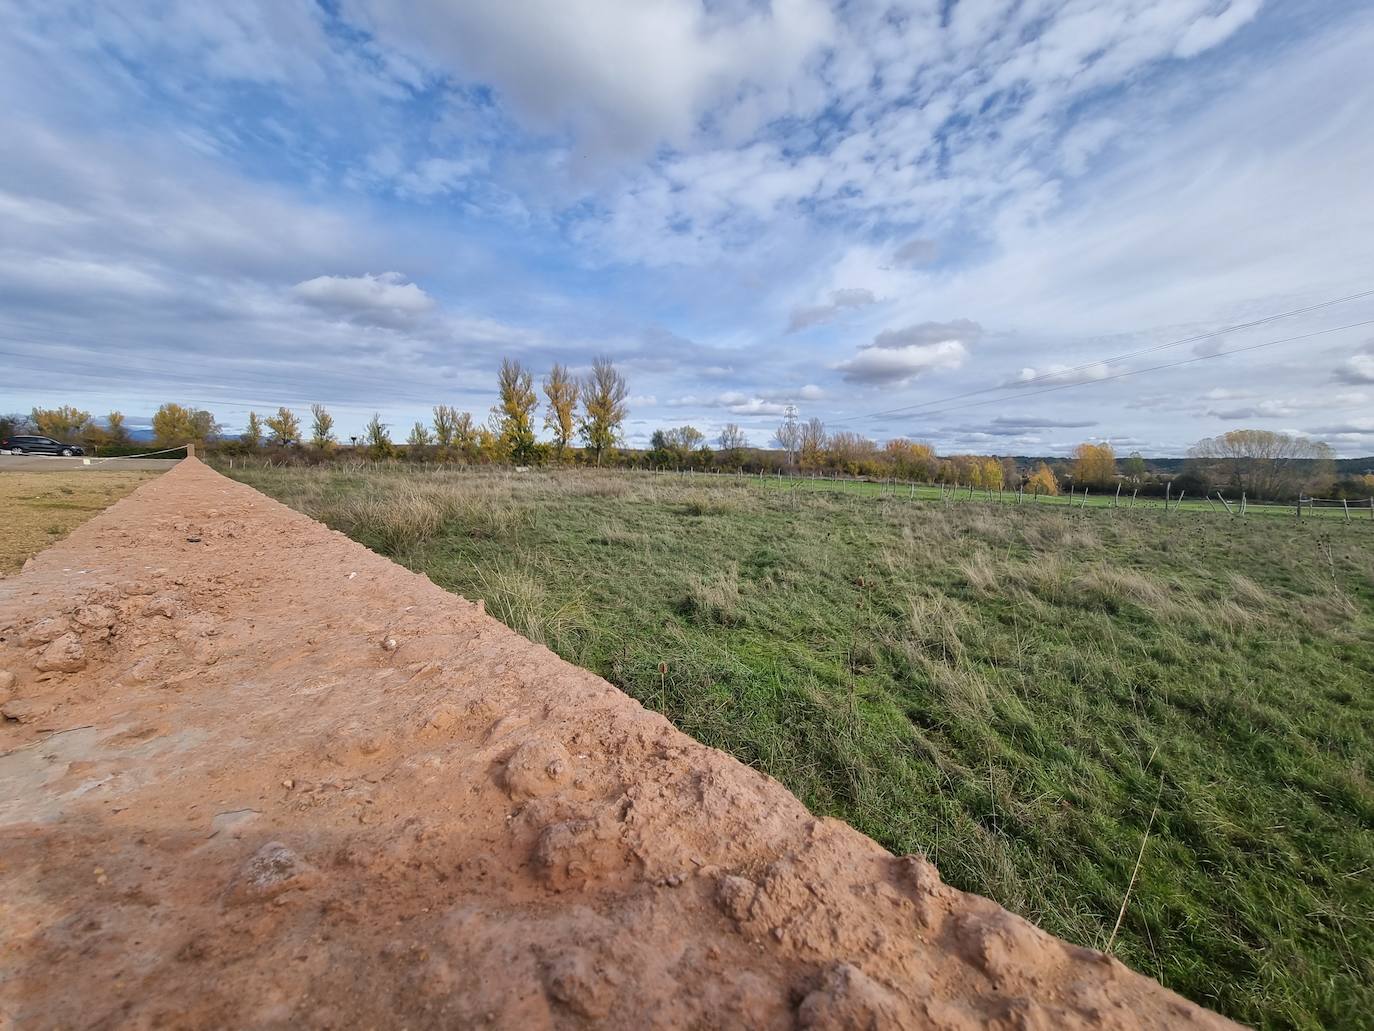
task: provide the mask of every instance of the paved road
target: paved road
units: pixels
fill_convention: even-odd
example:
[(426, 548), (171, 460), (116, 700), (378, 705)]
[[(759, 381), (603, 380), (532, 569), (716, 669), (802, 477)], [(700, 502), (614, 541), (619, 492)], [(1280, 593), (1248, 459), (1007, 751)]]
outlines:
[(42, 455), (20, 455), (0, 454), (0, 473), (11, 471), (33, 472), (38, 471), (139, 470), (166, 471), (175, 465), (177, 461), (161, 459), (114, 458), (110, 459), (50, 456)]

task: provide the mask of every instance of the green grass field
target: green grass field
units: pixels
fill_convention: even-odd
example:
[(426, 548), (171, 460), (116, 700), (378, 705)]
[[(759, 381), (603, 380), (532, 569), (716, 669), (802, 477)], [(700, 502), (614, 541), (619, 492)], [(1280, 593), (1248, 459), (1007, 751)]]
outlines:
[[(868, 496), (890, 496), (948, 503), (976, 502), (1001, 505), (1072, 508), (1114, 508), (1137, 512), (1153, 511), (1158, 514), (1181, 512), (1208, 513), (1233, 517), (1241, 515), (1240, 498), (1233, 496), (1222, 500), (1187, 496), (1167, 502), (1162, 498), (1133, 497), (1129, 486), (1119, 494), (1109, 491), (1073, 490), (1057, 496), (1019, 495), (1013, 491), (985, 491), (917, 484), (895, 481), (888, 482), (850, 478), (803, 477), (789, 478), (755, 476), (751, 479), (775, 490), (853, 493)], [(1374, 526), (1374, 508), (1367, 499), (1344, 505), (1330, 501), (1313, 504), (1308, 498), (1303, 504), (1300, 518), (1332, 518), (1348, 522), (1366, 522)], [(1271, 517), (1299, 519), (1295, 503), (1246, 503), (1244, 514), (1249, 518)], [(688, 480), (706, 483), (705, 474), (688, 474)]]
[(585, 472), (511, 474), (397, 468), (234, 470), (238, 477), (469, 597), (485, 598), (489, 612), (663, 712), (689, 733), (777, 776), (817, 812), (842, 817), (896, 852), (927, 852), (952, 884), (981, 893), (1075, 942), (1107, 948), (1138, 856), (1144, 856), (1112, 951), (1137, 969), (1236, 1019), (1268, 1027), (1369, 1026), (1374, 996), (1374, 523), (1323, 519), (1232, 518), (1202, 513), (962, 502), (855, 491), (786, 490), (754, 480)]

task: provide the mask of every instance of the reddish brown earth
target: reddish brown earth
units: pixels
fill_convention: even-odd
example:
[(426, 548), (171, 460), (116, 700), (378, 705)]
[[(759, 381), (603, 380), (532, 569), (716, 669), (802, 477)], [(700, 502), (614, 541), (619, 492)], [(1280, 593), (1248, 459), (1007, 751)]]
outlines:
[(1105, 1028), (1230, 1025), (1103, 955), (1059, 941), (987, 900), (946, 887), (924, 859), (895, 857), (844, 824), (814, 817), (780, 784), (682, 734), (604, 681), (514, 634), (469, 603), (193, 460), (137, 490), (0, 585), (0, 992), (0, 1026), (501, 1027)]

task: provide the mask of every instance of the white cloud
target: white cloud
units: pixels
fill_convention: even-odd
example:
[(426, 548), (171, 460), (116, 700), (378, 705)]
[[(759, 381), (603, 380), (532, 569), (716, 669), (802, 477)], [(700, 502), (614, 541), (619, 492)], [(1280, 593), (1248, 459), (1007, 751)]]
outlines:
[(430, 312), (436, 307), (436, 302), (418, 286), (396, 272), (356, 276), (319, 276), (296, 284), (291, 291), (294, 296), (315, 307), (338, 314), (365, 320), (379, 318), (392, 321), (398, 318), (407, 319)]
[(573, 134), (581, 153), (618, 156), (643, 154), (659, 142), (686, 143), (706, 111), (728, 101), (733, 131), (745, 134), (798, 98), (793, 80), (809, 55), (832, 38), (832, 17), (820, 0), (779, 0), (763, 8), (739, 4), (704, 6), (692, 0), (600, 0), (572, 5), (561, 0), (527, 0), (516, 5), (495, 0), (468, 0), (462, 3), (425, 0), (400, 6), (378, 0), (350, 0), (344, 10), (388, 47), (400, 49), (440, 75), (464, 83), (492, 84), (500, 98), (537, 131)]
[(959, 340), (946, 340), (938, 343), (894, 346), (888, 345), (870, 345), (860, 350), (854, 357), (834, 366), (848, 382), (875, 385), (904, 385), (923, 372), (939, 369), (958, 369), (969, 354), (967, 348)]
[(761, 398), (748, 398), (727, 406), (727, 410), (733, 414), (740, 415), (783, 415), (788, 406), (779, 402), (768, 401)]
[(847, 382), (875, 385), (904, 385), (921, 373), (933, 370), (958, 369), (969, 355), (969, 348), (982, 334), (982, 327), (970, 320), (961, 319), (950, 322), (924, 322), (898, 329), (888, 329), (877, 334), (871, 343), (862, 347), (854, 357), (833, 366)]
[[(740, 391), (729, 391), (714, 395), (685, 395), (666, 401), (667, 407), (705, 409), (722, 408), (734, 415), (746, 416), (753, 415), (780, 415), (784, 414), (793, 395), (783, 392), (773, 393), (766, 396)], [(801, 397), (808, 396), (819, 397), (818, 387), (802, 387), (796, 396)]]
[(875, 338), (871, 346), (882, 349), (903, 349), (913, 346), (926, 346), (957, 342), (968, 347), (977, 342), (982, 335), (982, 327), (977, 323), (967, 319), (959, 319), (949, 322), (925, 322), (898, 329), (883, 330)]
[(1232, 0), (1215, 12), (1198, 18), (1189, 25), (1174, 49), (1175, 56), (1182, 58), (1192, 57), (1219, 44), (1256, 16), (1264, 0)]
[(1374, 384), (1374, 353), (1352, 355), (1335, 371), (1334, 378), (1340, 382), (1350, 384)]

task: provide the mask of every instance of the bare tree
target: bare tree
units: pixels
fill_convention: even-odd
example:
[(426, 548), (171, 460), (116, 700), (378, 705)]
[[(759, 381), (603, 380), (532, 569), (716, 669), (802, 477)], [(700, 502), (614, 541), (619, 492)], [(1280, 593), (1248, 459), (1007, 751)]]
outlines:
[(737, 424), (729, 423), (722, 428), (717, 440), (718, 446), (722, 451), (736, 451), (745, 449), (749, 446), (747, 438), (743, 430)]
[(22, 413), (5, 413), (0, 415), (0, 439), (18, 433), (23, 433), (31, 428), (30, 418)]
[(1318, 483), (1331, 478), (1334, 454), (1327, 443), (1267, 430), (1241, 429), (1200, 441), (1188, 452), (1193, 469), (1212, 483), (1225, 483), (1254, 497), (1289, 497), (1309, 484)]

